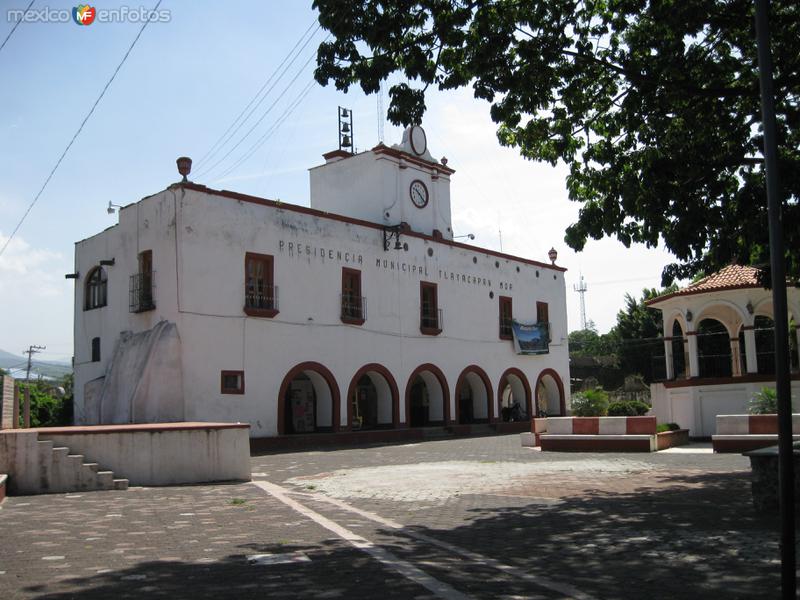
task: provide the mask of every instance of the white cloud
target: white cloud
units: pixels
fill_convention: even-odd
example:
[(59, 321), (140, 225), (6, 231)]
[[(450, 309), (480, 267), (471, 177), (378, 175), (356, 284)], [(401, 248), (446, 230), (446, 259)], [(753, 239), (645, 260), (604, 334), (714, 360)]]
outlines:
[[(64, 274), (72, 270), (71, 260), (62, 254), (43, 247), (35, 247), (20, 237), (14, 237), (0, 259), (0, 313), (4, 318), (2, 349), (15, 353), (30, 344), (48, 345), (48, 349), (56, 349), (60, 355), (71, 355), (72, 337), (72, 322), (73, 282), (64, 278)], [(0, 232), (0, 248), (9, 238)]]

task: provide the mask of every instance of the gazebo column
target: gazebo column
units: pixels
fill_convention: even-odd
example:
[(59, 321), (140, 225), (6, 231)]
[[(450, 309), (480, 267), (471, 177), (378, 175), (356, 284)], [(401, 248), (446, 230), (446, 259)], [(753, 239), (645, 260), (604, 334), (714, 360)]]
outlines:
[(672, 347), (672, 338), (665, 338), (664, 341), (665, 356), (666, 368), (666, 379), (671, 380), (675, 379), (673, 354)]
[(748, 325), (742, 327), (745, 339), (746, 367), (747, 373), (758, 373), (756, 342), (754, 326)]
[(730, 343), (732, 367), (732, 376), (737, 377), (742, 375), (741, 370), (740, 347), (738, 338), (730, 338)]
[(687, 332), (688, 358), (688, 377), (699, 377), (699, 361), (698, 348), (697, 333), (694, 331)]

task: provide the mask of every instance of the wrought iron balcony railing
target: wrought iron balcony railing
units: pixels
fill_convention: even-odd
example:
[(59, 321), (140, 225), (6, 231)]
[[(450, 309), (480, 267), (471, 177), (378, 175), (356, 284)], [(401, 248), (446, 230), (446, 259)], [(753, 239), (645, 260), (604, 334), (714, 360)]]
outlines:
[(358, 321), (362, 322), (366, 320), (367, 310), (367, 306), (366, 297), (346, 294), (340, 294), (341, 320), (347, 322)]
[(149, 271), (135, 274), (130, 276), (129, 289), (129, 312), (136, 313), (152, 310), (156, 307), (154, 299), (155, 285), (155, 271)]
[(431, 307), (424, 305), (421, 308), (421, 329), (431, 331), (441, 331), (443, 328), (443, 310), (440, 308)]
[(278, 311), (279, 306), (278, 299), (278, 286), (270, 285), (245, 285), (245, 311), (250, 311), (254, 312), (263, 311), (269, 312)]

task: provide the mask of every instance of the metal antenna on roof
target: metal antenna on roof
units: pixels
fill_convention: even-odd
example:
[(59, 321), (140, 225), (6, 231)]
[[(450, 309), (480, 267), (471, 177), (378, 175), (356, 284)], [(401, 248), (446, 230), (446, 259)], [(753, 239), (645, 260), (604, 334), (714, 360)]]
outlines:
[(585, 304), (585, 294), (588, 289), (588, 287), (581, 272), (580, 276), (579, 283), (573, 286), (575, 291), (579, 293), (580, 297), (580, 307), (581, 329), (585, 331), (587, 324)]

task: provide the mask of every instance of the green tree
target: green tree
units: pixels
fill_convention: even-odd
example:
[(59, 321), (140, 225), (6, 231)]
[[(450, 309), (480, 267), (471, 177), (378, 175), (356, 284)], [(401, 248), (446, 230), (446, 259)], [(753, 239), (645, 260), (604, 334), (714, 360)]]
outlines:
[[(523, 157), (553, 164), (561, 160), (570, 168), (566, 186), (571, 200), (581, 203), (578, 220), (566, 230), (566, 242), (579, 251), (589, 239), (615, 235), (623, 244), (642, 243), (650, 247), (663, 243), (679, 260), (663, 269), (662, 285), (703, 270), (712, 271), (731, 262), (762, 264), (769, 262), (759, 94), (752, 0), (523, 0), (314, 0), (322, 25), (333, 37), (319, 46), (316, 80), (345, 91), (354, 83), (371, 94), (392, 74), (404, 75), (408, 82), (391, 86), (388, 118), (395, 124), (420, 123), (425, 110), (425, 93), (430, 85), (445, 90), (471, 86), (475, 97), (489, 102), (500, 144), (518, 148)], [(800, 4), (794, 0), (773, 0), (771, 21), (780, 168), (785, 197), (783, 209), (786, 224), (800, 221)], [(787, 273), (800, 278), (800, 227), (785, 227)]]
[(612, 331), (618, 341), (618, 354), (620, 366), (626, 375), (638, 374), (643, 376), (646, 383), (654, 381), (654, 357), (664, 357), (662, 312), (647, 308), (646, 302), (658, 296), (676, 291), (678, 286), (672, 286), (660, 291), (653, 289), (644, 289), (639, 300), (629, 294), (625, 294), (625, 305), (617, 314), (617, 322)]

